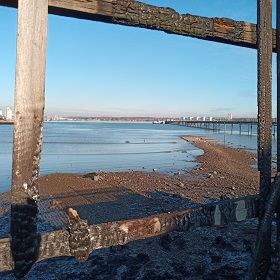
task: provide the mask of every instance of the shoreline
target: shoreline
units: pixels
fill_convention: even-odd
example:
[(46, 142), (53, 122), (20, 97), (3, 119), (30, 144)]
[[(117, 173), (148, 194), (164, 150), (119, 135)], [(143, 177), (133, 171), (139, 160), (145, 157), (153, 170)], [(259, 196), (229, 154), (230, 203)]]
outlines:
[[(100, 223), (119, 220), (127, 220), (167, 212), (182, 210), (200, 204), (204, 204), (226, 199), (236, 198), (249, 195), (256, 195), (259, 191), (259, 171), (251, 166), (256, 163), (256, 154), (239, 149), (221, 145), (218, 140), (203, 136), (181, 136), (181, 138), (205, 152), (201, 155), (197, 156), (195, 160), (197, 166), (190, 170), (183, 170), (172, 175), (158, 172), (135, 171), (113, 172), (106, 172), (83, 174), (55, 173), (42, 176), (38, 180), (39, 191), (41, 198), (39, 205), (40, 210), (49, 223), (51, 222), (52, 212), (57, 210), (63, 218), (55, 227), (62, 228), (67, 221), (66, 211), (68, 207), (76, 208), (83, 219), (88, 219), (89, 223)], [(0, 195), (0, 203), (2, 210), (0, 214), (9, 211), (7, 205), (10, 194), (7, 192)], [(1, 200), (5, 201), (5, 208), (1, 202)], [(139, 206), (130, 208), (130, 204)], [(101, 211), (107, 206), (106, 212)], [(97, 213), (95, 217), (91, 212)]]
[[(181, 137), (205, 152), (196, 158), (197, 167), (189, 171), (182, 171), (170, 176), (156, 172), (143, 172), (139, 171), (91, 173), (85, 175), (77, 174), (49, 174), (38, 179), (41, 196), (39, 204), (40, 210), (38, 220), (43, 231), (58, 229), (67, 225), (67, 217), (66, 212), (69, 207), (73, 207), (79, 214), (82, 219), (87, 219), (89, 224), (140, 218), (160, 213), (182, 210), (199, 204), (258, 193), (258, 170), (250, 166), (255, 163), (256, 154), (242, 150), (221, 145), (217, 141), (207, 137), (187, 136)], [(94, 251), (86, 262), (81, 263), (73, 258), (65, 257), (45, 260), (35, 264), (27, 276), (33, 276), (37, 279), (57, 279), (88, 279), (94, 274), (95, 279), (137, 279), (141, 280), (170, 279), (244, 279), (252, 254), (258, 225), (257, 218), (243, 222), (231, 224), (227, 226), (199, 228), (191, 232), (172, 232), (152, 238), (132, 242), (125, 245)], [(13, 279), (12, 272), (0, 272), (0, 277), (7, 279)]]
[[(90, 173), (86, 176), (81, 174), (51, 174), (43, 176), (38, 180), (40, 191), (48, 194), (60, 204), (62, 208), (69, 207), (77, 207), (82, 208), (82, 204), (89, 205), (93, 205), (100, 202), (107, 203), (115, 199), (121, 201), (118, 197), (133, 196), (139, 196), (150, 198), (153, 196), (173, 195), (179, 199), (187, 200), (189, 205), (193, 205), (199, 203), (207, 203), (224, 199), (235, 198), (248, 195), (253, 195), (258, 193), (259, 183), (259, 174), (256, 168), (251, 167), (256, 161), (256, 154), (238, 149), (220, 145), (217, 141), (207, 137), (186, 136), (182, 136), (182, 138), (205, 152), (201, 155), (196, 157), (194, 161), (198, 164), (196, 168), (189, 170), (177, 172), (171, 176), (166, 174), (155, 172), (130, 171), (126, 172), (112, 172)], [(114, 210), (110, 219), (120, 219)], [(171, 209), (161, 206), (162, 210), (170, 211)], [(155, 213), (148, 211), (147, 216)], [(128, 215), (127, 219), (132, 218)], [(103, 222), (106, 222), (107, 217)]]

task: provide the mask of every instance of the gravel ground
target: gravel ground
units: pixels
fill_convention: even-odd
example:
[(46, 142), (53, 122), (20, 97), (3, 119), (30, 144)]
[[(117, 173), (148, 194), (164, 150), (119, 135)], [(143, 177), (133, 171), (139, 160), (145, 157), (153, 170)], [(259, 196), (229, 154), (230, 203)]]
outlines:
[[(69, 207), (76, 209), (81, 217), (88, 220), (89, 224), (121, 220), (133, 219), (161, 213), (185, 209), (189, 207), (222, 199), (234, 198), (258, 193), (259, 185), (258, 171), (250, 166), (256, 163), (256, 154), (224, 146), (206, 137), (198, 137), (186, 136), (185, 140), (204, 150), (204, 154), (196, 158), (198, 165), (194, 170), (188, 171), (183, 170), (172, 176), (155, 172), (135, 172), (93, 173), (84, 175), (72, 174), (53, 174), (45, 176), (39, 179), (41, 198), (39, 206), (40, 211), (39, 220), (39, 231), (46, 231), (61, 228), (67, 226), (67, 219), (66, 212)], [(241, 223), (235, 223), (228, 226), (199, 228), (191, 232), (174, 232), (161, 236), (145, 240), (135, 241), (123, 246), (118, 246), (93, 252), (85, 263), (80, 263), (71, 257), (64, 257), (51, 259), (35, 264), (25, 279), (244, 279), (252, 255), (258, 222), (255, 218)], [(8, 233), (9, 208), (7, 202), (9, 195), (5, 193), (2, 197), (1, 209), (2, 217), (0, 221), (2, 238)], [(11, 272), (0, 273), (0, 279), (14, 279)]]

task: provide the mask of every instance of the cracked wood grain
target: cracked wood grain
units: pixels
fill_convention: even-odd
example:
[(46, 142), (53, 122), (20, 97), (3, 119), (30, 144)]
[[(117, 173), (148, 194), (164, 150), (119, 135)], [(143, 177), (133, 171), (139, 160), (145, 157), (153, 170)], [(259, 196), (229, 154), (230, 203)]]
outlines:
[[(189, 36), (194, 38), (223, 43), (233, 45), (257, 49), (257, 28), (256, 24), (242, 21), (237, 21), (226, 18), (210, 18), (187, 14), (180, 14), (170, 8), (162, 8), (153, 6), (140, 2), (135, 1), (119, 0), (49, 0), (49, 13), (52, 14), (83, 19), (143, 28), (161, 31), (171, 34), (175, 34), (185, 36)], [(17, 8), (17, 0), (1, 0), (0, 5)], [(273, 46), (273, 51), (276, 51), (276, 31), (274, 28), (272, 40)]]
[[(86, 220), (81, 220), (77, 212), (73, 209), (69, 209), (69, 222), (70, 220), (69, 230), (61, 230), (43, 233), (40, 236), (40, 241), (39, 254), (37, 260), (38, 261), (48, 258), (73, 255), (82, 261), (85, 261), (90, 252), (94, 250), (119, 245), (123, 245), (132, 241), (137, 240), (154, 237), (174, 230), (185, 231), (190, 231), (198, 227), (226, 225), (232, 222), (238, 222), (257, 217), (259, 196), (249, 196), (232, 200), (226, 200), (215, 203), (203, 205), (185, 210), (168, 213), (164, 213), (138, 219), (112, 222), (99, 224), (87, 225)], [(10, 240), (7, 238), (0, 240), (0, 271), (12, 270), (12, 265)]]

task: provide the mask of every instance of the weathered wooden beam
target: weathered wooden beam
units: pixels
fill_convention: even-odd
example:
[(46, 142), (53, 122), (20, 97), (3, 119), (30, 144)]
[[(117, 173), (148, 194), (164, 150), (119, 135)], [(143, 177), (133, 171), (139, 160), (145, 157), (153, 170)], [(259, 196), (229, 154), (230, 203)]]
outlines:
[[(262, 274), (263, 270), (262, 268), (268, 265), (264, 261), (264, 257), (267, 256), (267, 242), (270, 242), (271, 242), (271, 226), (272, 220), (280, 198), (280, 177), (278, 174), (273, 182), (264, 212), (263, 217), (260, 221), (260, 223), (256, 243), (255, 250), (254, 248), (252, 262), (248, 271), (247, 280), (256, 279), (267, 279), (267, 274)], [(279, 272), (279, 265), (280, 257), (278, 249), (276, 252), (276, 264), (273, 265), (277, 266), (273, 268), (274, 272), (278, 270)], [(276, 274), (274, 278), (273, 275), (271, 279), (275, 279), (279, 279), (279, 274)], [(269, 243), (270, 247), (271, 243)]]
[(14, 274), (19, 278), (24, 276), (28, 271), (36, 260), (39, 246), (40, 243), (36, 223), (38, 210), (37, 209), (38, 189), (36, 183), (38, 176), (40, 163), (42, 144), (42, 135), (44, 111), (45, 76), (46, 54), (47, 27), (48, 7), (48, 0), (19, 1), (18, 14), (17, 49), (16, 70), (15, 109), (13, 157), (12, 185), (11, 194), (11, 245), (14, 264)]
[[(260, 172), (260, 208), (259, 217), (261, 223), (265, 216), (268, 206), (266, 203), (269, 197), (271, 186), (271, 138), (272, 116), (272, 0), (258, 0), (258, 169)], [(261, 253), (257, 252), (260, 256), (261, 261), (257, 262), (255, 257), (250, 279), (266, 279), (271, 261), (271, 223), (264, 228), (262, 227), (259, 228), (260, 233), (258, 237), (262, 236), (262, 239), (257, 241), (262, 243), (261, 248), (256, 249), (261, 251)], [(264, 233), (260, 232), (266, 229)]]
[[(131, 0), (49, 0), (49, 13), (51, 14), (76, 18), (110, 23), (143, 28), (163, 31), (167, 33), (185, 36), (211, 41), (224, 43), (239, 46), (257, 49), (257, 29), (256, 24), (224, 18), (211, 18), (203, 17), (187, 14), (180, 14), (169, 8), (162, 8)], [(0, 6), (17, 7), (17, 0), (0, 0)], [(276, 51), (276, 30), (273, 30), (273, 50)]]
[[(271, 0), (258, 0), (258, 168), (260, 172), (260, 196), (264, 206), (270, 190), (271, 180), (271, 138), (272, 116), (272, 38), (272, 4)], [(259, 210), (263, 211), (262, 206)]]
[[(280, 120), (280, 0), (276, 0), (276, 30), (277, 50), (277, 120)], [(279, 278), (280, 272), (280, 201), (278, 197), (277, 207), (276, 205), (277, 221), (277, 236), (275, 250), (275, 258), (272, 263), (270, 270), (270, 276), (272, 280)], [(279, 177), (280, 173), (280, 125), (277, 125), (277, 174)], [(279, 185), (278, 188), (280, 187)]]
[[(174, 230), (189, 231), (201, 226), (214, 226), (225, 225), (232, 222), (238, 222), (257, 217), (258, 213), (258, 206), (259, 196), (250, 196), (232, 200), (226, 200), (215, 203), (203, 205), (186, 210), (155, 215), (139, 219), (123, 221), (118, 221), (88, 226), (86, 220), (81, 220), (75, 210), (69, 208), (69, 221), (70, 235), (68, 230), (63, 230), (48, 232), (41, 234), (38, 261), (48, 258), (73, 255), (82, 261), (85, 261), (90, 253), (94, 250), (117, 245), (122, 245), (132, 241), (157, 236)], [(0, 271), (11, 270), (12, 266), (10, 240), (7, 238), (0, 240)]]

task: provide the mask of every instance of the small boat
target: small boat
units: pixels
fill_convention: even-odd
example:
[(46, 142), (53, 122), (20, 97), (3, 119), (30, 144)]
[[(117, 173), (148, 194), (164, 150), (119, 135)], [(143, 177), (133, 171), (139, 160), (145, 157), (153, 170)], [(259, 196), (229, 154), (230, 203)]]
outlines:
[(156, 121), (151, 122), (154, 124), (164, 124), (164, 121), (154, 120)]

